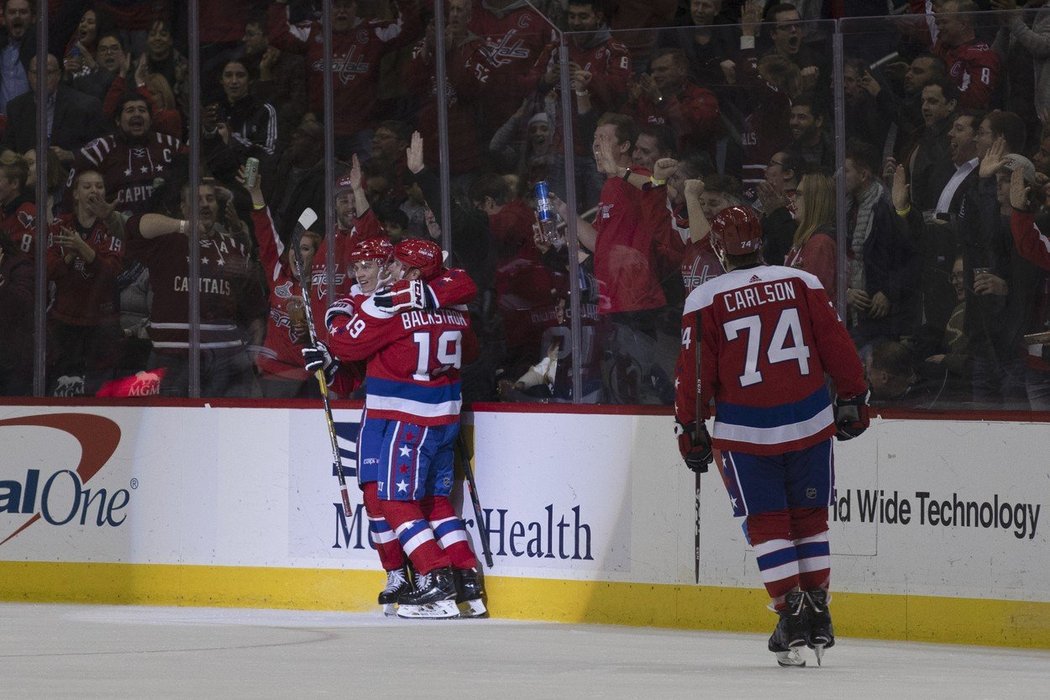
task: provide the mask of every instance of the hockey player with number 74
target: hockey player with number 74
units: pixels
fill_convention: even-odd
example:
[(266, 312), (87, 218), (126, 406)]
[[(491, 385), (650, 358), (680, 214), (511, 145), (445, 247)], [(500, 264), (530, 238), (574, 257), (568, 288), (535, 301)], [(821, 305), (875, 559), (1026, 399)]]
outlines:
[[(727, 273), (695, 288), (684, 304), (681, 351), (676, 369), (676, 414), (679, 448), (689, 469), (704, 473), (717, 452), (719, 470), (736, 517), (746, 517), (744, 532), (755, 552), (761, 578), (779, 618), (768, 645), (781, 666), (805, 666), (799, 649), (811, 647), (819, 662), (835, 641), (829, 608), (830, 558), (828, 515), (834, 488), (833, 437), (848, 441), (868, 428), (868, 389), (863, 366), (851, 338), (816, 277), (798, 269), (764, 264), (761, 255), (763, 228), (751, 208), (736, 206), (721, 211), (711, 223), (711, 244)], [(825, 375), (831, 378), (837, 398), (832, 403)], [(709, 433), (705, 424), (714, 403), (713, 430)]]

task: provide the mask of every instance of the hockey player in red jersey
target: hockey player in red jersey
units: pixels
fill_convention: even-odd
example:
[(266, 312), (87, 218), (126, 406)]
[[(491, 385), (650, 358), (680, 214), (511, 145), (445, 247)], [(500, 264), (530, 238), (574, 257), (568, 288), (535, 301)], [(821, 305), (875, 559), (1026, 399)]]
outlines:
[[(761, 258), (762, 230), (758, 216), (749, 208), (734, 206), (721, 211), (712, 223), (711, 242), (727, 273), (703, 284), (690, 294), (684, 305), (675, 408), (679, 448), (689, 469), (705, 473), (716, 449), (721, 475), (737, 517), (746, 517), (744, 531), (756, 554), (760, 574), (780, 620), (767, 645), (782, 666), (804, 666), (798, 647), (814, 647), (819, 663), (825, 649), (835, 644), (828, 604), (830, 557), (827, 519), (833, 491), (832, 435), (846, 441), (862, 433), (868, 426), (868, 389), (858, 352), (816, 277), (797, 269), (765, 265)], [(832, 406), (824, 375), (831, 377), (837, 398)], [(710, 435), (703, 421), (710, 416), (713, 400), (715, 421)]]
[[(331, 350), (321, 344), (303, 353), (309, 370), (324, 367), (327, 373), (338, 363), (367, 361), (366, 406), (358, 443), (358, 476), (370, 522), (370, 530), (389, 580), (378, 601), (389, 611), (397, 601), (401, 617), (453, 617), (459, 614), (457, 603), (464, 603), (464, 614), (475, 616), (486, 614), (475, 559), (467, 543), (465, 527), (447, 499), (451, 487), (452, 447), (458, 433), (459, 395), (458, 369), (465, 346), (470, 353), (469, 319), (462, 308), (449, 307), (472, 300), (478, 289), (463, 270), (444, 270), (441, 250), (434, 242), (409, 238), (396, 246), (390, 262), (361, 258), (355, 266), (359, 280), (377, 281), (384, 266), (398, 282), (371, 297), (365, 285), (353, 289), (357, 294), (336, 303), (327, 313)], [(402, 549), (410, 556), (417, 575), (415, 593), (403, 561)], [(374, 241), (365, 241), (354, 252), (362, 256), (373, 254)], [(370, 261), (383, 263), (374, 269), (359, 264)], [(335, 387), (348, 380), (343, 372)], [(398, 457), (390, 462), (396, 445)]]
[[(412, 580), (401, 545), (395, 533), (383, 517), (377, 494), (380, 472), (377, 460), (363, 458), (362, 441), (367, 445), (374, 437), (365, 430), (371, 427), (367, 420), (367, 407), (361, 423), (367, 428), (359, 431), (357, 449), (358, 456), (357, 477), (369, 523), (369, 538), (377, 552), (387, 577), (387, 584), (377, 598), (386, 615), (393, 615), (399, 598), (412, 591)], [(375, 293), (382, 279), (388, 279), (387, 269), (392, 258), (394, 246), (386, 236), (363, 239), (350, 251), (349, 262), (355, 281), (347, 295), (333, 303), (325, 316), (327, 328), (340, 328), (354, 315), (355, 309)], [(323, 368), (333, 390), (343, 396), (349, 396), (363, 385), (366, 362), (332, 358), (324, 342), (318, 341), (315, 347), (305, 348), (302, 353), (307, 369), (314, 373), (318, 367)]]

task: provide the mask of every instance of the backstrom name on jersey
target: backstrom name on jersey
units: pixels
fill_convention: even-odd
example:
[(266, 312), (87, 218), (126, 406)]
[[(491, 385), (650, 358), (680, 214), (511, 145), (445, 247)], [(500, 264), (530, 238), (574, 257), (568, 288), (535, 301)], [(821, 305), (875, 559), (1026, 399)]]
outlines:
[(417, 311), (402, 312), (401, 316), (401, 320), (405, 330), (411, 330), (418, 327), (442, 324), (452, 324), (462, 326), (468, 325), (464, 316), (461, 312), (445, 309), (431, 312)]

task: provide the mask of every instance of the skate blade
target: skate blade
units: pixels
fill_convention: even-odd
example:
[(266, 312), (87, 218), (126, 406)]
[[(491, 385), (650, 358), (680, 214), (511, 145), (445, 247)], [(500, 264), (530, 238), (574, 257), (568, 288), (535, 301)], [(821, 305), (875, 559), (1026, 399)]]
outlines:
[(396, 616), (396, 605), (392, 603), (382, 604), (383, 610), (383, 614), (386, 616)]
[(401, 618), (412, 619), (447, 619), (459, 617), (459, 610), (454, 601), (450, 600), (446, 600), (433, 603), (421, 605), (400, 605), (397, 610), (397, 616)]
[(813, 645), (813, 649), (817, 660), (818, 667), (822, 665), (822, 658), (824, 654), (825, 650), (825, 646), (821, 644)]
[(484, 603), (480, 598), (459, 603), (458, 606), (461, 616), (465, 618), (480, 618), (488, 616), (488, 612)]
[(798, 651), (794, 648), (786, 651), (775, 652), (778, 664), (782, 667), (806, 667), (806, 662), (801, 657)]

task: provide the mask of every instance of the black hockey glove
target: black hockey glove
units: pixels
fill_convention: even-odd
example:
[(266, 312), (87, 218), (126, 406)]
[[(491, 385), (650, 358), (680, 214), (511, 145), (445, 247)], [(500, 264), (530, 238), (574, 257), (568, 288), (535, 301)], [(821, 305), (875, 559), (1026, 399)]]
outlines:
[(302, 348), (301, 352), (303, 357), (306, 370), (311, 373), (315, 373), (319, 370), (323, 371), (326, 382), (326, 384), (331, 385), (340, 366), (339, 362), (333, 357), (324, 343), (318, 341), (315, 345)]
[(706, 473), (713, 458), (713, 452), (711, 444), (711, 439), (705, 424), (701, 421), (697, 430), (697, 423), (685, 425), (677, 422), (675, 427), (680, 453), (688, 468), (696, 473)]
[(837, 398), (834, 407), (834, 415), (836, 427), (836, 438), (840, 441), (850, 440), (862, 434), (869, 426), (870, 421), (869, 410), (870, 389), (865, 392), (849, 399)]
[(395, 313), (411, 310), (431, 310), (439, 308), (432, 291), (423, 280), (402, 280), (397, 282), (389, 289), (373, 294), (373, 301), (378, 308), (383, 308)]

